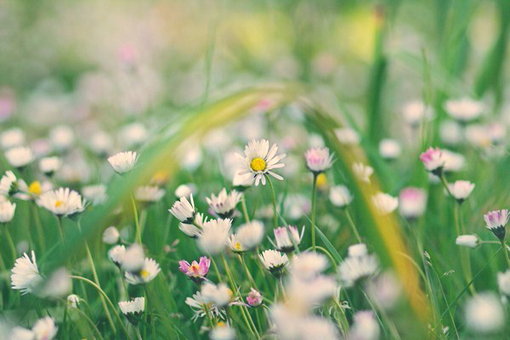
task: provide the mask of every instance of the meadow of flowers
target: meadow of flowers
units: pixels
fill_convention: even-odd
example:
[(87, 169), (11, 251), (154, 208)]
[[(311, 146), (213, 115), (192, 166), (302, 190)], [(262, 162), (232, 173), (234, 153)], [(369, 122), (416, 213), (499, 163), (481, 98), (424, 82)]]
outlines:
[(509, 54), (510, 2), (506, 0), (380, 1), (287, 0), (279, 1), (119, 1), (109, 0), (33, 2), (11, 0), (0, 4), (0, 291), (0, 339), (27, 340), (76, 339), (281, 339), (286, 340), (337, 339), (360, 340), (393, 339), (508, 339), (510, 335), (510, 248), (506, 231), (510, 216), (510, 166), (508, 130), (510, 126), (510, 59)]

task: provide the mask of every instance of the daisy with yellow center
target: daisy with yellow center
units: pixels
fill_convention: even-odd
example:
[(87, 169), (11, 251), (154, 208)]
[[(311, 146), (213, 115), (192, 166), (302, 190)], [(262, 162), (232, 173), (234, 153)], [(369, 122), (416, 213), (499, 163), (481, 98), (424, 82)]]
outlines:
[(270, 175), (279, 180), (283, 180), (283, 177), (273, 172), (273, 169), (284, 168), (284, 164), (279, 162), (286, 156), (285, 154), (277, 155), (278, 147), (274, 143), (270, 149), (268, 140), (252, 140), (245, 146), (244, 155), (237, 155), (242, 161), (241, 168), (238, 173), (240, 175), (250, 174), (254, 177), (255, 185), (258, 185), (261, 181), (264, 186), (266, 183), (266, 176)]
[(125, 274), (126, 282), (133, 285), (144, 284), (151, 282), (159, 273), (161, 270), (158, 264), (155, 260), (149, 258), (145, 258), (143, 268), (137, 273), (126, 272)]
[[(86, 203), (85, 199), (83, 199), (79, 193), (75, 191), (68, 188), (60, 188), (53, 191), (48, 191), (41, 194), (37, 201), (38, 205), (46, 209), (52, 213), (57, 216), (70, 216), (75, 214), (80, 213), (85, 209)], [(35, 191), (37, 189), (31, 188)]]

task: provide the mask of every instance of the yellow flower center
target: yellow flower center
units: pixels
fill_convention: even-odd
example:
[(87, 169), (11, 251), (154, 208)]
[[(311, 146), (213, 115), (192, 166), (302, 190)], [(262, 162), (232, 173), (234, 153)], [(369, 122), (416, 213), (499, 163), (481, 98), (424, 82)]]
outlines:
[(28, 189), (29, 193), (39, 196), (40, 195), (42, 191), (41, 186), (39, 181), (35, 181), (30, 184)]
[(242, 249), (240, 243), (241, 242), (236, 242), (234, 246), (235, 250), (241, 251), (240, 250)]
[(220, 320), (217, 324), (218, 327), (223, 327), (227, 325), (223, 322), (221, 321)]
[(149, 272), (147, 270), (143, 269), (140, 272), (140, 276), (143, 278), (147, 278), (149, 276)]
[(326, 175), (324, 173), (320, 173), (317, 177), (317, 186), (320, 187), (324, 187), (328, 184), (328, 180)]
[(259, 157), (255, 158), (251, 161), (250, 166), (253, 171), (262, 171), (266, 169), (266, 161), (263, 159)]
[(59, 200), (58, 199), (55, 203), (55, 207), (59, 207), (63, 205), (64, 203), (63, 201)]
[(199, 265), (194, 263), (195, 264), (193, 264), (189, 267), (190, 271), (196, 274), (198, 274), (199, 269)]

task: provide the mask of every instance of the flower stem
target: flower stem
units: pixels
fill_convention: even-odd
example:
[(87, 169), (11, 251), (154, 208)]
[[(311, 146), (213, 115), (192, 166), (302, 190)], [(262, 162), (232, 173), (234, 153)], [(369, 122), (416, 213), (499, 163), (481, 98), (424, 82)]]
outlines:
[(313, 175), (312, 196), (312, 200), (311, 205), (312, 203), (311, 210), (311, 233), (312, 249), (315, 253), (316, 251), (315, 228), (316, 210), (316, 194), (317, 178), (317, 174), (314, 173)]
[(273, 210), (274, 216), (274, 229), (277, 229), (278, 227), (277, 207), (277, 203), (276, 196), (275, 192), (274, 187), (270, 179), (269, 175), (265, 175), (270, 187), (272, 195)]
[(247, 208), (245, 197), (244, 193), (241, 199), (241, 204), (243, 212), (244, 218), (245, 218), (245, 222), (248, 223), (250, 222), (250, 220)]
[(60, 234), (61, 241), (65, 244), (66, 243), (65, 238), (65, 234), (61, 216), (57, 216), (58, 225)]
[(140, 245), (142, 244), (140, 230), (140, 225), (139, 225), (137, 209), (135, 199), (133, 194), (131, 194), (131, 201), (133, 212), (135, 222), (136, 232), (137, 241)]
[[(469, 254), (466, 249), (460, 249), (460, 256), (461, 264), (464, 274), (465, 279), (469, 283), (472, 279), (471, 265), (470, 263)], [(460, 204), (455, 203), (454, 210), (454, 215), (455, 225), (457, 236), (461, 236), (461, 232), (464, 232), (461, 227)], [(476, 293), (475, 289), (473, 285), (469, 285), (470, 292), (474, 295)]]
[(36, 227), (37, 234), (42, 253), (45, 253), (45, 243), (43, 235), (43, 231), (40, 219), (38, 212), (38, 209), (35, 203), (33, 204), (32, 205), (33, 215)]
[(506, 245), (504, 240), (501, 240), (501, 244), (504, 252), (504, 257), (505, 257), (508, 268), (510, 268), (510, 258), (507, 246)]
[(258, 290), (258, 289), (250, 272), (245, 262), (243, 255), (240, 255), (239, 253), (238, 257), (240, 262), (244, 269), (251, 284), (254, 288)]
[(4, 226), (4, 230), (7, 241), (8, 241), (11, 252), (13, 258), (13, 262), (15, 262), (17, 257), (16, 252), (15, 246), (13, 242), (12, 238), (8, 229), (8, 225), (7, 224)]
[(454, 197), (451, 192), (449, 188), (448, 183), (445, 177), (443, 171), (440, 176), (441, 183), (442, 183), (447, 192), (448, 192), (449, 196)]
[(357, 239), (359, 243), (362, 243), (362, 241), (359, 233), (354, 222), (350, 213), (347, 207), (345, 209), (345, 213), (350, 226)]

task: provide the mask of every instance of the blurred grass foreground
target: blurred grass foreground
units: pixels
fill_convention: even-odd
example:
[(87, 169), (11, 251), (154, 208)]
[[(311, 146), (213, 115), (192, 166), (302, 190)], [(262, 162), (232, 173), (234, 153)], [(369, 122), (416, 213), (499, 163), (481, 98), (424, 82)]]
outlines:
[(507, 339), (509, 332), (510, 260), (506, 234), (510, 196), (508, 137), (510, 122), (509, 42), (510, 8), (509, 0), (263, 1), (120, 1), (116, 0), (66, 1), (3, 0), (0, 9), (0, 339), (352, 339)]

